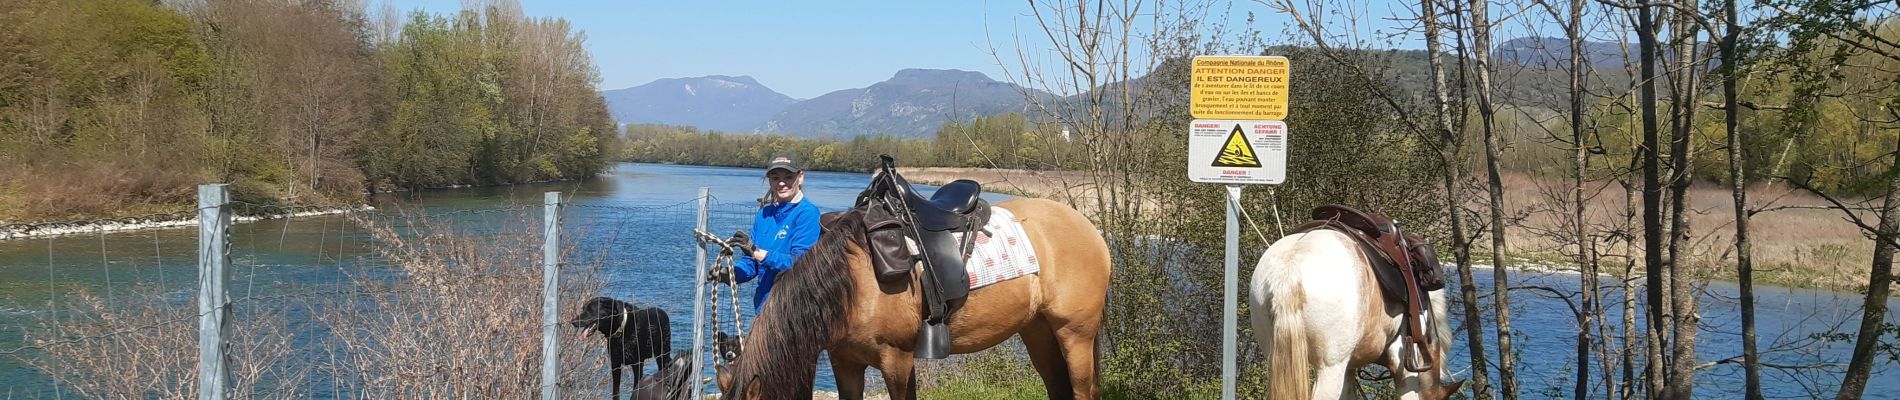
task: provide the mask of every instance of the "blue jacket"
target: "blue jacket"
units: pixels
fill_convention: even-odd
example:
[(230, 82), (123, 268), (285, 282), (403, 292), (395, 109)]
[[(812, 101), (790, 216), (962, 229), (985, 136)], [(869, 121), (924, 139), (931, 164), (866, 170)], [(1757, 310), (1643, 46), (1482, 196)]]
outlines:
[(753, 242), (758, 248), (767, 252), (767, 257), (761, 261), (754, 260), (750, 255), (739, 257), (734, 264), (734, 277), (740, 284), (760, 277), (760, 283), (755, 293), (754, 306), (755, 313), (761, 309), (775, 283), (778, 274), (791, 268), (795, 259), (804, 253), (815, 244), (821, 232), (820, 221), (820, 210), (801, 194), (790, 203), (773, 203), (761, 207), (750, 231)]

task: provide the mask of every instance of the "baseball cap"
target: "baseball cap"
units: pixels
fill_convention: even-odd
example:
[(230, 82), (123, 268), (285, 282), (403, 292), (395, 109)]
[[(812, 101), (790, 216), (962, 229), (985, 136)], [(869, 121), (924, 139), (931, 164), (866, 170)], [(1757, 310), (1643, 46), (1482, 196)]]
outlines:
[(802, 171), (795, 154), (787, 152), (775, 153), (768, 164), (767, 172), (778, 169), (784, 169), (796, 173)]

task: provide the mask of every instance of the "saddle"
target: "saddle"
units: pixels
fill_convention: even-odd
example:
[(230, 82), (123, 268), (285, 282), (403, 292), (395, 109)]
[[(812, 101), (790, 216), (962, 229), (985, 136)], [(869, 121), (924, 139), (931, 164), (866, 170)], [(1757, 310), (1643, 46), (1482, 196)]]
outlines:
[(853, 207), (863, 212), (869, 246), (877, 279), (887, 282), (910, 276), (914, 268), (922, 267), (921, 284), (924, 312), (924, 325), (920, 333), (916, 353), (918, 358), (939, 359), (949, 357), (948, 319), (960, 307), (969, 292), (969, 280), (964, 263), (973, 247), (975, 235), (990, 219), (990, 206), (981, 197), (981, 184), (970, 180), (958, 180), (943, 186), (928, 198), (915, 193), (909, 182), (896, 172), (893, 158), (882, 154), (880, 173), (860, 195)]
[(1413, 372), (1425, 372), (1434, 368), (1437, 358), (1429, 345), (1430, 338), (1422, 328), (1422, 308), (1429, 305), (1424, 302), (1426, 292), (1442, 289), (1445, 285), (1444, 275), (1431, 245), (1419, 237), (1401, 230), (1396, 222), (1380, 212), (1365, 212), (1343, 205), (1324, 205), (1312, 211), (1312, 221), (1294, 229), (1295, 234), (1324, 228), (1344, 233), (1355, 240), (1371, 262), (1373, 273), (1386, 299), (1404, 304), (1405, 352), (1423, 355), (1422, 360), (1408, 355), (1403, 356), (1405, 368)]

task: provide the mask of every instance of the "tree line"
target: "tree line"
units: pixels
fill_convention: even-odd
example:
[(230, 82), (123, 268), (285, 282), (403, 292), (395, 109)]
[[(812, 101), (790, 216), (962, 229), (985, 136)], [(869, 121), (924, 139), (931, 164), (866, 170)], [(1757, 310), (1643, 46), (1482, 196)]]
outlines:
[(600, 172), (617, 152), (616, 128), (597, 89), (598, 74), (583, 46), (585, 36), (559, 18), (529, 18), (513, 1), (483, 1), (455, 14), (401, 13), (388, 6), (373, 14), (356, 2), (331, 0), (263, 1), (20, 0), (0, 5), (0, 158), (0, 219), (43, 219), (126, 213), (190, 203), (196, 184), (226, 181), (240, 201), (321, 204), (359, 201), (365, 192), (585, 178)]
[(889, 154), (904, 166), (961, 167), (1050, 170), (1076, 169), (1081, 167), (1082, 146), (1066, 138), (1059, 124), (1033, 122), (1020, 113), (975, 117), (966, 121), (946, 121), (933, 138), (909, 138), (890, 135), (859, 135), (845, 140), (822, 135), (808, 138), (776, 134), (705, 132), (693, 127), (641, 124), (624, 126), (622, 159), (626, 161), (745, 167), (763, 167), (775, 153), (790, 152), (802, 156), (809, 170), (866, 172), (878, 167), (878, 155)]

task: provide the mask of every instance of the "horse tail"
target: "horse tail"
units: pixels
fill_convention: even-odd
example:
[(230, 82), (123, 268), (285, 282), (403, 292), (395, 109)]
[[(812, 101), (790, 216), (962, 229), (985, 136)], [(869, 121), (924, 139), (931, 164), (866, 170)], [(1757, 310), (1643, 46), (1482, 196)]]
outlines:
[(1266, 283), (1270, 286), (1269, 297), (1270, 319), (1269, 390), (1274, 400), (1307, 400), (1310, 396), (1309, 372), (1311, 368), (1309, 341), (1303, 310), (1306, 299), (1302, 282), (1301, 267), (1295, 263), (1288, 262), (1277, 266), (1275, 280)]

